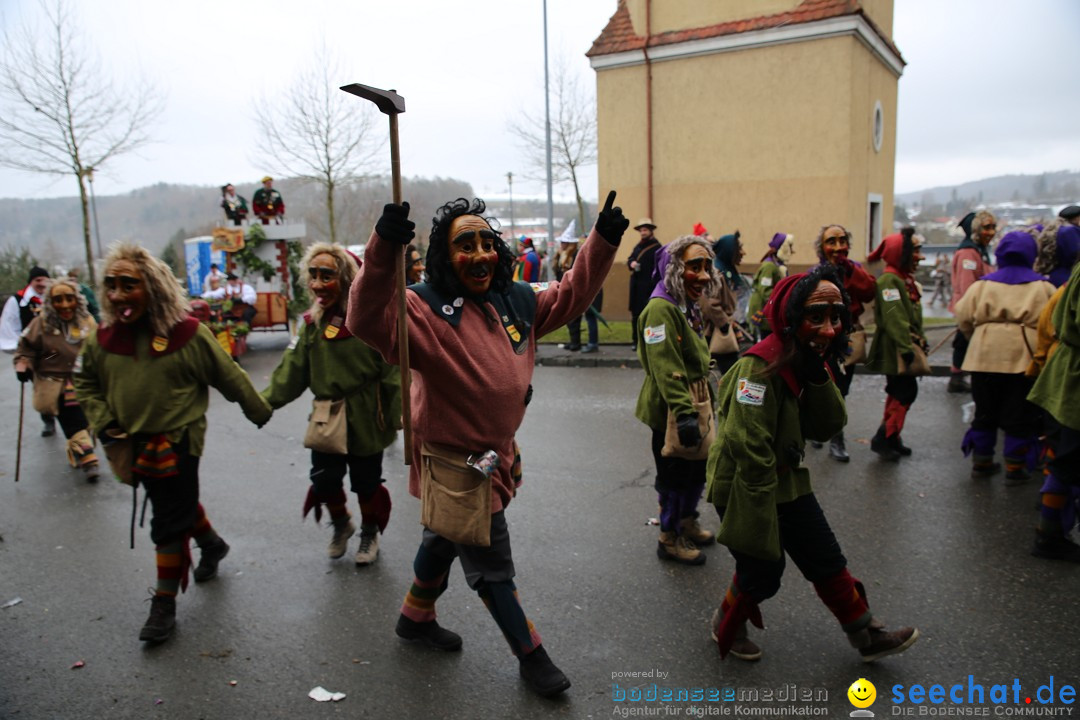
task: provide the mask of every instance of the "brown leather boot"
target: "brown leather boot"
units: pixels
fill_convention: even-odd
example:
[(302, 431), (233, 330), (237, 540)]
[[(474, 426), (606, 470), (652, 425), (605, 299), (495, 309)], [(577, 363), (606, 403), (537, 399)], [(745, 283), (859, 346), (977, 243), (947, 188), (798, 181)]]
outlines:
[(694, 544), (685, 537), (676, 535), (674, 531), (660, 532), (657, 550), (658, 557), (663, 560), (668, 560), (689, 565), (700, 565), (705, 563), (706, 558)]
[(874, 619), (865, 629), (848, 634), (849, 643), (859, 650), (863, 662), (870, 663), (886, 656), (903, 652), (916, 642), (919, 636), (919, 631), (912, 627), (905, 627), (892, 631), (887, 631), (882, 623)]
[(697, 517), (686, 517), (680, 521), (682, 536), (693, 543), (697, 546), (702, 546), (712, 544), (715, 540), (715, 536), (712, 532), (701, 527)]
[[(735, 638), (729, 651), (732, 656), (742, 660), (752, 662), (760, 660), (763, 654), (761, 648), (748, 638), (748, 632), (745, 620), (735, 631)], [(711, 636), (714, 642), (718, 642), (718, 629), (722, 619), (721, 609), (717, 608), (714, 612), (711, 622)]]

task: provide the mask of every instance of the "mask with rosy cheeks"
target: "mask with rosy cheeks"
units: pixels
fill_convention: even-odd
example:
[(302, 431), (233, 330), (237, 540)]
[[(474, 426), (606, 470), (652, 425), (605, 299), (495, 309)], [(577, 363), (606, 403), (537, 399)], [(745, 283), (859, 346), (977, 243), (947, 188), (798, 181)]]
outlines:
[(106, 270), (104, 281), (106, 296), (112, 306), (117, 320), (125, 324), (135, 323), (146, 314), (148, 299), (144, 276), (134, 262), (126, 260), (117, 260)]
[(801, 322), (796, 331), (796, 337), (800, 345), (806, 346), (819, 355), (824, 356), (836, 335), (842, 331), (842, 314), (845, 308), (840, 290), (831, 282), (823, 280), (806, 300)]
[(310, 262), (308, 268), (309, 275), (308, 288), (320, 306), (324, 308), (330, 308), (336, 306), (341, 297), (340, 278), (336, 259), (331, 255), (324, 252), (313, 257)]
[(699, 244), (691, 244), (683, 251), (682, 260), (684, 267), (682, 276), (687, 297), (687, 300), (697, 302), (701, 296), (710, 279), (709, 268), (711, 261), (708, 251)]
[(826, 261), (832, 264), (841, 264), (847, 260), (850, 249), (849, 242), (845, 231), (838, 227), (830, 227), (825, 230), (821, 244), (822, 252)]
[(476, 296), (485, 294), (490, 287), (498, 261), (498, 254), (494, 245), (497, 236), (484, 219), (475, 215), (467, 214), (455, 218), (451, 223), (448, 235), (449, 255), (454, 273), (468, 294)]
[(50, 300), (57, 315), (63, 322), (69, 322), (74, 318), (78, 304), (76, 296), (70, 287), (64, 285), (54, 287), (51, 293)]

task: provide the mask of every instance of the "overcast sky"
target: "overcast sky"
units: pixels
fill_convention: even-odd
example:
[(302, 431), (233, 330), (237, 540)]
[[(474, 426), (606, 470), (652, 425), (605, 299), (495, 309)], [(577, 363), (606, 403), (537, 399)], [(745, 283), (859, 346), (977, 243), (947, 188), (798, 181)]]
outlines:
[[(506, 193), (506, 171), (514, 171), (514, 196), (544, 193), (543, 183), (525, 180), (526, 162), (507, 125), (514, 113), (543, 113), (543, 20), (541, 0), (395, 0), (250, 1), (165, 3), (143, 0), (71, 1), (87, 40), (96, 50), (104, 67), (121, 82), (139, 75), (160, 86), (168, 106), (153, 130), (155, 141), (135, 155), (118, 158), (95, 177), (98, 196), (122, 192), (158, 182), (208, 184), (236, 183), (247, 196), (268, 167), (260, 162), (252, 108), (255, 97), (288, 88), (294, 73), (309, 64), (312, 48), (324, 40), (348, 68), (340, 80), (396, 89), (406, 98), (407, 112), (399, 120), (403, 174), (467, 179), (482, 197)], [(1080, 3), (1076, 0), (896, 0), (894, 39), (908, 64), (900, 83), (896, 192), (905, 192), (1003, 174), (1080, 169), (1080, 91), (1076, 72), (1080, 65)], [(560, 55), (591, 90), (595, 80), (584, 54), (615, 9), (616, 0), (548, 0), (549, 52), (553, 61)], [(0, 197), (46, 197), (75, 195), (75, 181), (0, 170)], [(5, 26), (39, 14), (37, 0), (0, 0), (0, 20)], [(597, 197), (595, 167), (584, 178), (584, 195)]]

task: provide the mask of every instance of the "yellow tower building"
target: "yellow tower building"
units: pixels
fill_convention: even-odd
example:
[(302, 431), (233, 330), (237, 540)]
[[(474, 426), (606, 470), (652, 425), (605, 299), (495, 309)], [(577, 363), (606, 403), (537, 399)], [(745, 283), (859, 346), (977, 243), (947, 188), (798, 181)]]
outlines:
[[(794, 233), (796, 252), (791, 263), (804, 267), (818, 262), (811, 245), (823, 223), (840, 223), (853, 233), (852, 258), (861, 259), (891, 228), (896, 138), (897, 83), (905, 64), (892, 39), (893, 0), (619, 0), (616, 11), (587, 54), (597, 77), (598, 175), (600, 196), (612, 187), (619, 191), (618, 201), (633, 224), (638, 217), (652, 217), (662, 243), (689, 232), (701, 221), (714, 237), (740, 229), (747, 254), (743, 270), (753, 270), (775, 232)], [(618, 262), (606, 286), (611, 317), (624, 316), (629, 274)], [(636, 242), (636, 234), (629, 231), (619, 255), (625, 259)]]

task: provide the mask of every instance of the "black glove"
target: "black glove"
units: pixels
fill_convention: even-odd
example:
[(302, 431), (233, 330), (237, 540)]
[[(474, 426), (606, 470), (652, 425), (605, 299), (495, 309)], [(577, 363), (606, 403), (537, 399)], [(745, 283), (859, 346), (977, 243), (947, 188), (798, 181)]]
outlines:
[(380, 238), (406, 247), (414, 238), (415, 223), (408, 219), (410, 207), (408, 202), (403, 202), (402, 205), (386, 204), (382, 215), (376, 223), (375, 229)]
[(824, 358), (812, 350), (804, 347), (800, 351), (800, 375), (804, 381), (814, 384), (821, 385), (829, 380), (829, 375), (826, 369)]
[(16, 376), (20, 383), (25, 383), (31, 381), (33, 376), (33, 372), (30, 368), (22, 371), (16, 371)]
[(595, 226), (598, 233), (610, 244), (616, 247), (620, 245), (623, 234), (629, 226), (629, 220), (623, 215), (621, 207), (613, 207), (613, 203), (616, 196), (616, 190), (611, 190), (608, 195), (604, 206), (598, 216)]
[(913, 362), (915, 356), (913, 351), (908, 351), (900, 354), (900, 356), (906, 366), (910, 366)]
[(677, 430), (680, 444), (686, 448), (696, 448), (701, 444), (702, 438), (698, 424), (698, 418), (697, 414), (687, 414), (678, 417), (677, 422)]

